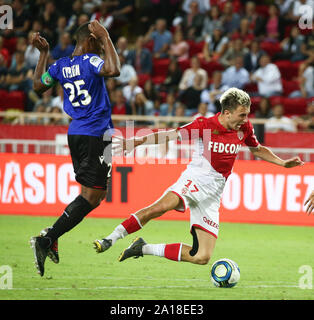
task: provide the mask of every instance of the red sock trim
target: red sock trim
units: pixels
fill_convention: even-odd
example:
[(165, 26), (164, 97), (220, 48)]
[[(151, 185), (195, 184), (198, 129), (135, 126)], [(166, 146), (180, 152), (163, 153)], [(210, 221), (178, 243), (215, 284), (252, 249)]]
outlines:
[(180, 243), (176, 243), (174, 244), (166, 244), (165, 249), (165, 250), (164, 254), (165, 258), (175, 261), (180, 261), (181, 249), (182, 244)]
[(135, 232), (141, 229), (141, 227), (139, 223), (136, 218), (132, 215), (127, 219), (121, 223), (122, 225), (126, 230), (128, 234), (134, 233)]

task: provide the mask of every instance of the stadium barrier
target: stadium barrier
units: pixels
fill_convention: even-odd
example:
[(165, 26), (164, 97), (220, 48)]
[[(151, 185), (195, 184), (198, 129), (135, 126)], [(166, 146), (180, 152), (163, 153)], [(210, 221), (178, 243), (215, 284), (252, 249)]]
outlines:
[[(314, 226), (314, 215), (306, 216), (303, 204), (305, 200), (314, 188), (314, 163), (308, 163), (301, 167), (288, 169), (280, 167), (261, 161), (244, 161), (238, 160), (235, 165), (233, 173), (229, 178), (223, 194), (220, 214), (222, 222), (261, 223), (272, 224)], [(19, 214), (45, 216), (57, 216), (61, 214), (66, 205), (74, 199), (80, 192), (80, 186), (75, 180), (72, 164), (69, 156), (43, 155), (10, 154), (4, 153), (0, 155), (0, 214)], [(109, 186), (107, 201), (103, 203), (89, 215), (95, 217), (123, 218), (157, 200), (163, 193), (165, 189), (175, 182), (185, 168), (186, 164), (155, 164), (126, 163), (118, 164), (117, 160), (112, 169), (112, 180)], [(189, 214), (173, 211), (165, 214), (161, 219), (182, 220), (189, 220)]]

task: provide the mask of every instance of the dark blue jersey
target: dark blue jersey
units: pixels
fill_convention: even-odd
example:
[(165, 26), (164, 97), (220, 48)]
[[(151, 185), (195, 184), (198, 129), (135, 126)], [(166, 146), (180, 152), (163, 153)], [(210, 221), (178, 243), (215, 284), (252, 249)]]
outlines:
[(102, 67), (104, 62), (98, 55), (92, 54), (86, 54), (78, 56), (61, 58), (49, 67), (48, 71), (50, 75), (54, 80), (59, 81), (63, 88), (64, 92), (64, 111), (73, 119), (68, 130), (68, 134), (75, 135), (82, 135), (101, 136), (107, 130), (113, 128), (111, 117), (111, 107), (104, 79), (99, 73)]

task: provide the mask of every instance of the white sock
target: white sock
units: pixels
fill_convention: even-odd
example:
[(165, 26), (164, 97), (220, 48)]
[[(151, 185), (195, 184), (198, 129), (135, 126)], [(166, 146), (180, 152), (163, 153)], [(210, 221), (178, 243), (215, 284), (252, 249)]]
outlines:
[(114, 245), (116, 241), (123, 238), (128, 235), (127, 231), (126, 230), (122, 225), (123, 224), (119, 224), (110, 235), (105, 238), (107, 239), (111, 239), (112, 241), (112, 245)]
[(142, 250), (144, 255), (152, 255), (162, 257), (164, 257), (165, 247), (167, 245), (163, 244), (147, 244), (143, 246)]

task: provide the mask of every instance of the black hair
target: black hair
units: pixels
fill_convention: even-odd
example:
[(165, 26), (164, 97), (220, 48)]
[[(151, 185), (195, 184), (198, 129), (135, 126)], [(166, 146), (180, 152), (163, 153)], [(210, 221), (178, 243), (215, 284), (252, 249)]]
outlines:
[(91, 35), (91, 32), (88, 27), (90, 22), (87, 22), (78, 27), (76, 31), (75, 30), (74, 38), (77, 42), (81, 42), (83, 41)]

